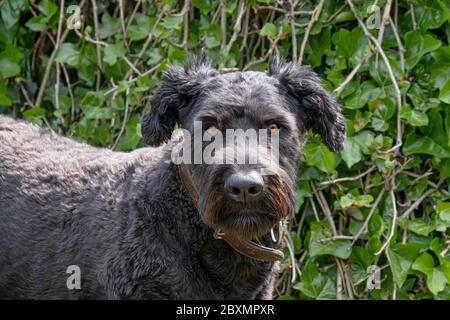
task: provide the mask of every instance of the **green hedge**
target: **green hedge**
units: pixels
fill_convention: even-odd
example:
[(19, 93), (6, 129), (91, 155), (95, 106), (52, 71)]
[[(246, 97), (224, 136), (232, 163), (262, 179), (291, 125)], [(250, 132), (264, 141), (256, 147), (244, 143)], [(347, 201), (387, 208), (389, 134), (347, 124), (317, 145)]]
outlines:
[[(27, 119), (64, 135), (96, 145), (126, 151), (142, 146), (139, 119), (164, 69), (170, 64), (181, 65), (188, 54), (203, 48), (215, 67), (265, 71), (268, 58), (274, 54), (312, 66), (324, 78), (324, 85), (341, 103), (347, 122), (347, 137), (343, 152), (333, 154), (314, 136), (310, 137), (299, 172), (296, 212), (287, 240), (286, 255), (275, 293), (281, 299), (450, 299), (450, 264), (449, 253), (450, 199), (449, 192), (450, 164), (450, 20), (448, 0), (372, 1), (274, 1), (270, 0), (230, 1), (197, 0), (187, 1), (52, 1), (0, 0), (0, 112)], [(370, 266), (381, 268), (380, 284), (372, 289), (365, 286)], [(71, 5), (81, 6), (81, 18), (77, 19)]]

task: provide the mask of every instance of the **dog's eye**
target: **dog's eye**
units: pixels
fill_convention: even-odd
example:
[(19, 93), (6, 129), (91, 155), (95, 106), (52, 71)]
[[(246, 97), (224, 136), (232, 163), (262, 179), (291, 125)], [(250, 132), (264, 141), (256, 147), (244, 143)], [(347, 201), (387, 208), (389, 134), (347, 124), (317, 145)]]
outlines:
[(269, 134), (273, 134), (277, 132), (280, 129), (278, 125), (274, 124), (270, 124), (267, 128), (267, 130)]
[(218, 128), (214, 126), (210, 126), (206, 131), (208, 135), (212, 137), (217, 136), (220, 132)]

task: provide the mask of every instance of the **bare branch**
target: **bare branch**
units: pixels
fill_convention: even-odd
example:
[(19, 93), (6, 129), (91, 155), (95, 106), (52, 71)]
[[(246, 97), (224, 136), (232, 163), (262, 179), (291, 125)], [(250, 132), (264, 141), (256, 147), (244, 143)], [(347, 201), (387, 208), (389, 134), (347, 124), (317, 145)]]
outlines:
[[(100, 88), (101, 80), (102, 64), (101, 51), (99, 43), (98, 43), (96, 45), (97, 70), (96, 71), (96, 90), (98, 91)], [(97, 12), (98, 12), (96, 0), (91, 0), (94, 26), (94, 30), (95, 42), (99, 42), (98, 29), (98, 17)]]
[(376, 166), (371, 166), (369, 169), (364, 172), (353, 177), (347, 177), (339, 178), (327, 181), (324, 181), (319, 184), (321, 185), (328, 185), (333, 184), (350, 181), (355, 181), (360, 179), (365, 176), (369, 174), (376, 169)]
[(302, 64), (303, 60), (304, 52), (308, 39), (311, 30), (315, 22), (318, 20), (324, 4), (324, 0), (321, 0), (317, 6), (314, 10), (309, 23), (305, 31), (305, 32), (300, 49), (298, 61), (298, 64)]
[(389, 234), (383, 245), (381, 247), (374, 255), (380, 255), (388, 246), (394, 235), (397, 223), (397, 216), (398, 216), (396, 203), (396, 199), (393, 188), (389, 191), (392, 203), (393, 209), (393, 214), (391, 226)]
[(353, 4), (352, 0), (346, 0), (364, 33), (369, 40), (374, 44), (378, 52), (381, 56), (385, 64), (390, 78), (395, 90), (397, 103), (397, 129), (396, 148), (392, 150), (396, 152), (398, 151), (397, 145), (399, 148), (402, 144), (402, 131), (400, 113), (402, 104), (401, 93), (398, 84), (391, 66), (389, 61), (381, 46), (380, 42), (370, 33), (365, 24), (361, 19), (358, 14)]
[(378, 206), (385, 192), (385, 188), (381, 189), (381, 190), (372, 206), (372, 207), (362, 226), (354, 237), (354, 239), (352, 243), (352, 245), (357, 241), (362, 233), (365, 232), (366, 229), (370, 221), (370, 220)]

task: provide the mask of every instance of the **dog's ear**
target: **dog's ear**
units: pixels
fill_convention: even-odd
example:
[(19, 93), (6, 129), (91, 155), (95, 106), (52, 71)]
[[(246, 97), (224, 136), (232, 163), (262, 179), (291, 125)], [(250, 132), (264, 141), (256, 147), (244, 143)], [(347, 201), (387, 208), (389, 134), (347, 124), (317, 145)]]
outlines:
[(311, 128), (313, 132), (319, 134), (324, 142), (330, 150), (335, 151), (342, 149), (345, 136), (345, 120), (337, 104), (324, 89), (318, 76), (307, 66), (299, 66), (292, 62), (288, 63), (281, 60), (277, 57), (273, 57), (269, 63), (269, 67), (268, 74), (277, 78), (280, 82), (299, 102), (301, 114), (303, 117), (307, 129)]
[(194, 59), (187, 60), (183, 68), (170, 67), (163, 75), (163, 81), (150, 100), (151, 107), (150, 111), (143, 116), (141, 120), (142, 135), (145, 143), (154, 146), (159, 145), (169, 140), (176, 124), (179, 120), (179, 110), (189, 105), (201, 91), (202, 83), (209, 77), (215, 76), (219, 73), (210, 67), (210, 63), (203, 53)]

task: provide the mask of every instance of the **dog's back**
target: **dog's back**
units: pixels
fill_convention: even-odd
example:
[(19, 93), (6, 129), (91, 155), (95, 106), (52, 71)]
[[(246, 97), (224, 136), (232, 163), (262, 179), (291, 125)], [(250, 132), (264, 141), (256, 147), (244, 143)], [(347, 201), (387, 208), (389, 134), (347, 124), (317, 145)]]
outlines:
[(101, 156), (108, 156), (124, 160), (128, 155), (124, 153), (113, 152), (109, 150), (96, 148), (83, 143), (79, 143), (67, 138), (60, 136), (46, 128), (40, 128), (23, 121), (19, 121), (0, 115), (0, 168), (7, 167), (9, 172), (14, 169), (18, 165), (20, 172), (30, 168), (34, 171), (40, 167), (43, 171), (46, 167), (57, 166), (67, 166), (68, 169), (77, 162), (80, 157), (83, 157), (83, 162), (90, 161), (98, 161)]
[[(100, 267), (105, 263), (102, 258), (117, 234), (113, 232), (120, 218), (116, 210), (130, 186), (133, 176), (140, 173), (142, 163), (151, 163), (152, 149), (146, 148), (130, 153), (113, 152), (109, 150), (96, 148), (62, 137), (48, 130), (6, 117), (0, 115), (0, 298), (12, 298), (17, 297), (38, 298), (55, 297), (55, 291), (60, 292), (59, 297), (77, 298), (77, 293), (66, 288), (67, 267), (71, 265), (82, 266), (84, 285), (99, 283), (98, 277), (101, 271), (88, 269), (93, 265)], [(87, 296), (87, 298), (104, 298), (101, 296)], [(34, 296), (33, 292), (40, 292), (41, 296)], [(90, 263), (96, 258), (97, 264)]]

